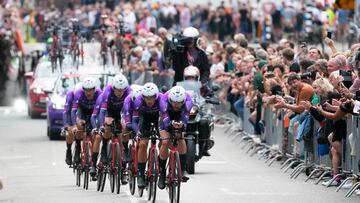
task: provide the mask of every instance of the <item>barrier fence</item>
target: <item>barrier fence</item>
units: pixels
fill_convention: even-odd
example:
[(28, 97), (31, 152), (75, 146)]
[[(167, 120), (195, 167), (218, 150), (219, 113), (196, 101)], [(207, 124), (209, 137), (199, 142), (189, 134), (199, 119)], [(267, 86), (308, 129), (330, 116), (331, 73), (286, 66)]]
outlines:
[[(253, 125), (249, 122), (250, 114), (250, 110), (245, 107), (244, 112), (244, 121), (240, 122), (237, 116), (228, 114), (224, 116), (226, 121), (223, 127), (226, 134), (234, 141), (240, 138), (240, 143), (243, 143), (242, 149), (246, 149), (246, 152), (253, 156), (259, 153), (259, 159), (265, 158), (269, 166), (277, 160), (284, 159), (280, 167), (286, 172), (293, 168), (289, 178), (297, 178), (301, 173), (305, 172), (307, 176), (305, 183), (311, 179), (316, 179), (315, 184), (319, 184), (322, 181), (326, 180), (327, 176), (332, 175), (332, 164), (330, 158), (331, 150), (326, 154), (319, 154), (318, 142), (315, 135), (319, 127), (319, 123), (315, 119), (311, 118), (313, 121), (313, 131), (311, 139), (303, 140), (294, 142), (297, 137), (291, 133), (288, 134), (288, 139), (286, 139), (284, 125), (284, 112), (280, 110), (282, 112), (274, 111), (268, 107), (264, 108), (264, 132), (260, 135), (254, 135)], [(352, 181), (352, 186), (344, 196), (349, 197), (360, 187), (359, 167), (360, 153), (360, 116), (350, 116), (346, 118), (347, 129), (343, 129), (347, 139), (343, 139), (343, 148), (341, 169), (338, 175), (331, 178), (327, 188), (337, 178), (342, 177), (343, 180), (341, 185), (336, 188), (337, 193), (348, 181)], [(300, 156), (295, 155), (297, 151), (301, 151)], [(296, 149), (300, 146), (300, 150)]]

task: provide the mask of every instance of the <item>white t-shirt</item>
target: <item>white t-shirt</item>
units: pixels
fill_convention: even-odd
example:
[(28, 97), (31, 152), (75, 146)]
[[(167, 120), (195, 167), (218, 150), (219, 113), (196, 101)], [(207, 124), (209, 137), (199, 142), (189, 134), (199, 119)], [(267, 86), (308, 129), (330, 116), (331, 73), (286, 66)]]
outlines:
[(224, 66), (221, 62), (217, 64), (213, 64), (210, 69), (210, 78), (214, 78), (217, 75), (225, 70), (225, 67)]

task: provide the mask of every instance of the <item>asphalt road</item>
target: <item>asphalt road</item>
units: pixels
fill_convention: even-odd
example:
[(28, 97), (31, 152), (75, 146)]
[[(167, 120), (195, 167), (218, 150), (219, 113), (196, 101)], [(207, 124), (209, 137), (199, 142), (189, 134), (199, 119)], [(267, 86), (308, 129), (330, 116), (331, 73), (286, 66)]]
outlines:
[[(147, 202), (145, 198), (130, 195), (128, 185), (122, 187), (119, 195), (111, 194), (108, 181), (104, 193), (96, 192), (96, 182), (91, 182), (87, 191), (75, 186), (75, 177), (71, 170), (64, 163), (65, 141), (50, 141), (46, 136), (46, 119), (31, 120), (24, 112), (18, 112), (14, 109), (0, 107), (0, 178), (3, 182), (5, 188), (0, 191), (0, 202), (114, 202)], [(354, 196), (350, 199), (343, 198), (345, 190), (335, 193), (335, 188), (326, 188), (322, 186), (313, 184), (313, 182), (305, 183), (305, 175), (300, 176), (297, 180), (292, 180), (279, 169), (279, 162), (270, 167), (253, 157), (252, 158), (233, 143), (224, 134), (221, 128), (217, 127), (214, 134), (216, 144), (211, 151), (212, 156), (204, 158), (196, 164), (196, 175), (191, 175), (188, 183), (182, 185), (181, 202), (223, 202), (300, 202), (333, 203), (344, 202), (360, 202), (360, 196)], [(158, 202), (168, 202), (167, 191), (158, 191)]]

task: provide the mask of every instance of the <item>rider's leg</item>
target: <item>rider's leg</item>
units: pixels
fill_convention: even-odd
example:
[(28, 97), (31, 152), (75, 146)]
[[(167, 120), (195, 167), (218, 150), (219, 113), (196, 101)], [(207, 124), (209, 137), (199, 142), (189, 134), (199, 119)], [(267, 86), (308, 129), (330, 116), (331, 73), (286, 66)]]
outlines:
[(105, 133), (103, 135), (103, 140), (101, 152), (101, 162), (106, 163), (107, 163), (108, 160), (107, 155), (107, 145), (108, 141), (111, 137), (111, 127), (113, 119), (114, 118), (108, 117), (106, 117), (105, 120)]
[(95, 137), (93, 145), (93, 151), (92, 158), (93, 166), (90, 171), (90, 173), (92, 176), (96, 175), (96, 168), (98, 156), (99, 155), (100, 145), (102, 138), (100, 134), (96, 134)]
[(186, 159), (187, 148), (185, 140), (181, 139), (183, 140), (178, 140), (177, 144), (179, 153), (181, 168), (183, 176), (183, 181), (187, 181), (188, 180), (188, 176), (187, 178), (185, 174), (186, 168)]
[(66, 163), (69, 165), (73, 164), (72, 163), (72, 155), (71, 151), (72, 143), (74, 142), (74, 138), (73, 129), (75, 126), (69, 126), (68, 128), (68, 132), (66, 136), (66, 143), (67, 147), (66, 154)]
[(138, 187), (143, 188), (145, 187), (145, 170), (147, 158), (147, 157), (148, 139), (141, 139), (139, 144), (138, 159)]
[(83, 125), (85, 124), (85, 120), (79, 119), (78, 119), (76, 124), (76, 128), (73, 131), (73, 132), (75, 135), (75, 140), (76, 144), (75, 151), (74, 162), (76, 162), (76, 163), (80, 161), (81, 145), (81, 140), (83, 139), (84, 135), (84, 130)]
[(129, 161), (130, 156), (129, 155), (128, 140), (129, 142), (129, 131), (126, 127), (125, 121), (122, 118), (121, 122), (122, 130), (123, 128), (122, 139), (123, 147), (126, 160), (127, 161)]
[(166, 172), (166, 165), (167, 159), (169, 155), (169, 150), (168, 150), (170, 145), (169, 134), (167, 131), (163, 130), (161, 131), (160, 132), (160, 137), (164, 140), (161, 140), (161, 144), (159, 156), (160, 174), (158, 185), (158, 186), (160, 189), (164, 189), (165, 188)]

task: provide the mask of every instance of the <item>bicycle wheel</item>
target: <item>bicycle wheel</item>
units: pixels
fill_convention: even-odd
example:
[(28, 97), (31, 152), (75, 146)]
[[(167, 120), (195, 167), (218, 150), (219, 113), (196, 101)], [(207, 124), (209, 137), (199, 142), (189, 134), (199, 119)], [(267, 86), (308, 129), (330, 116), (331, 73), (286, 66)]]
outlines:
[(144, 188), (138, 188), (138, 192), (140, 198), (141, 197), (143, 196)]
[(81, 184), (81, 170), (79, 166), (75, 166), (77, 167), (76, 170), (76, 184), (79, 188)]
[(182, 178), (181, 167), (179, 153), (177, 152), (175, 152), (174, 173), (174, 177), (173, 194), (173, 203), (179, 203), (180, 201), (180, 190)]
[(136, 151), (135, 147), (131, 144), (129, 145), (129, 149), (131, 149), (131, 163), (130, 161), (128, 170), (129, 178), (129, 188), (131, 195), (134, 195), (135, 191), (136, 183), (136, 176), (135, 178), (136, 172), (136, 158), (135, 159), (134, 155), (136, 156)]
[(173, 203), (174, 183), (174, 162), (175, 158), (174, 157), (174, 153), (170, 152), (169, 161), (167, 171), (168, 169), (167, 183), (169, 198), (170, 203)]
[(152, 170), (152, 173), (149, 179), (148, 197), (148, 200), (154, 203), (156, 200), (157, 183), (158, 177), (158, 171), (157, 156), (157, 152), (155, 148), (153, 151), (154, 152), (148, 155), (152, 157), (152, 159), (150, 163), (149, 168), (153, 169)]
[(110, 189), (113, 194), (115, 187), (115, 174), (116, 170), (114, 166), (113, 168), (112, 161), (114, 157), (112, 157), (113, 153), (114, 148), (113, 150), (112, 146), (113, 146), (109, 140), (109, 143), (107, 147), (109, 148), (106, 148), (110, 150), (108, 150), (109, 166), (110, 166), (109, 171), (109, 175)]
[(121, 183), (122, 177), (122, 154), (121, 152), (119, 143), (117, 143), (115, 147), (115, 179), (116, 193), (119, 194), (120, 192)]
[(115, 187), (115, 171), (111, 171), (111, 170), (110, 168), (109, 179), (111, 192), (114, 193)]
[(98, 171), (97, 184), (97, 191), (100, 191), (102, 183), (103, 169), (101, 168), (100, 167)]
[(89, 181), (89, 168), (91, 164), (91, 157), (90, 159), (91, 151), (91, 143), (87, 143), (85, 150), (84, 157), (83, 157), (85, 160), (85, 165), (84, 172), (85, 170), (84, 177), (84, 184), (83, 188), (87, 190), (88, 189)]
[(104, 190), (106, 179), (106, 175), (107, 173), (105, 168), (104, 167), (101, 177), (101, 182), (100, 191), (103, 192)]

